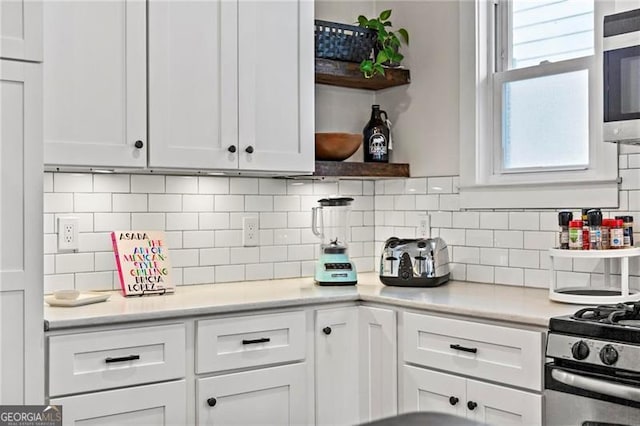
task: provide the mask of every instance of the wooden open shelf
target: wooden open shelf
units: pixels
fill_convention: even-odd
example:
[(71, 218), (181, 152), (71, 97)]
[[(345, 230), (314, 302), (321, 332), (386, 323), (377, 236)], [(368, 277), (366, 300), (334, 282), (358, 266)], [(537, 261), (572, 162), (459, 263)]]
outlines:
[(337, 177), (368, 178), (394, 178), (409, 177), (409, 164), (399, 163), (367, 163), (355, 162), (333, 161), (315, 161), (315, 172), (313, 176), (320, 177)]
[(315, 82), (317, 83), (345, 87), (373, 90), (378, 90), (396, 86), (405, 85), (410, 83), (410, 73), (408, 69), (394, 68), (385, 68), (385, 76), (377, 75), (370, 79), (364, 78), (359, 68), (359, 64), (355, 63), (325, 59), (315, 58)]

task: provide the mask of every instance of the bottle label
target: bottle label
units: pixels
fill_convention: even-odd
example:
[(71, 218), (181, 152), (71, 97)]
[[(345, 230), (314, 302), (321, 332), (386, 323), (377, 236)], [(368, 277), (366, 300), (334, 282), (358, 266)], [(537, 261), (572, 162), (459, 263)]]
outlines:
[(579, 228), (570, 228), (569, 231), (569, 244), (570, 248), (575, 249), (582, 249), (583, 244), (582, 235), (583, 230)]
[(368, 145), (369, 147), (369, 153), (375, 158), (381, 158), (387, 154), (387, 141), (384, 134), (379, 133), (375, 133), (370, 136)]

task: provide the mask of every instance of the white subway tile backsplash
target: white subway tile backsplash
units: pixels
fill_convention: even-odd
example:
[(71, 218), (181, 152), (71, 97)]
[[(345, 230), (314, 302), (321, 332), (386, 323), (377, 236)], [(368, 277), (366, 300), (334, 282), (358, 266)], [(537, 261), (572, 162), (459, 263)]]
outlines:
[(441, 210), (458, 211), (460, 210), (460, 203), (458, 194), (441, 194), (439, 197), (439, 207)]
[(212, 195), (189, 195), (185, 194), (182, 199), (183, 209), (184, 212), (208, 212), (213, 210), (214, 199)]
[(200, 265), (224, 265), (229, 264), (230, 260), (230, 248), (208, 248), (206, 249), (201, 249), (199, 255), (199, 261)]
[(276, 212), (274, 213), (269, 212), (265, 213), (259, 213), (259, 227), (263, 229), (268, 229), (283, 228), (287, 226), (287, 212)]
[(524, 284), (524, 270), (520, 268), (496, 267), (494, 270), (494, 282), (497, 284), (501, 284), (523, 286)]
[(428, 184), (427, 193), (444, 193), (446, 194), (453, 193), (453, 181), (451, 177), (435, 177), (427, 179), (427, 186)]
[[(44, 275), (44, 294), (52, 294), (55, 290), (70, 289), (74, 289), (75, 278), (75, 274), (58, 274), (54, 275)], [(109, 290), (111, 287), (109, 285)]]
[(466, 241), (465, 237), (467, 232), (463, 229), (441, 228), (439, 232), (439, 236), (450, 246), (461, 246), (465, 245)]
[(483, 229), (509, 229), (509, 217), (508, 213), (504, 212), (480, 212), (479, 217), (480, 222), (479, 227)]
[(183, 231), (183, 248), (205, 248), (214, 246), (214, 231)]
[(532, 268), (539, 268), (539, 251), (535, 250), (531, 250), (509, 249), (509, 266), (513, 267)]
[(356, 180), (343, 180), (338, 182), (339, 193), (343, 195), (363, 195), (363, 190), (362, 181)]
[(53, 179), (54, 175), (53, 173), (45, 172), (43, 175), (43, 192), (45, 193), (49, 193), (54, 191)]
[(198, 213), (166, 213), (166, 230), (198, 230)]
[(226, 282), (243, 281), (245, 278), (245, 265), (225, 265), (223, 266), (216, 266), (215, 273), (215, 281), (222, 283)]
[(316, 257), (314, 253), (315, 245), (288, 245), (288, 251), (287, 260), (291, 261), (314, 260)]
[(457, 263), (476, 264), (480, 263), (480, 249), (475, 247), (455, 246), (453, 249), (453, 261)]
[(230, 180), (230, 194), (259, 194), (259, 183), (258, 179), (252, 178), (235, 178)]
[(259, 247), (235, 247), (230, 249), (230, 264), (239, 264), (256, 263), (260, 262), (260, 251)]
[(516, 230), (540, 230), (540, 218), (539, 213), (535, 212), (509, 212), (509, 229)]
[(173, 267), (182, 267), (199, 266), (199, 251), (196, 249), (176, 249), (172, 248), (170, 251), (170, 257), (171, 263)]
[(44, 275), (48, 275), (56, 273), (55, 272), (55, 256), (53, 255), (49, 255), (45, 254), (44, 257), (44, 262), (43, 267)]
[(165, 193), (165, 176), (147, 175), (137, 175), (133, 174), (135, 175), (131, 175), (130, 180), (131, 192), (136, 193)]
[(108, 193), (74, 193), (74, 212), (108, 212), (112, 210), (112, 196)]
[(212, 267), (189, 267), (183, 268), (183, 278), (182, 283), (183, 285), (202, 284), (209, 284), (215, 282), (215, 268), (211, 266)]
[(374, 182), (372, 181), (363, 181), (363, 195), (368, 195), (372, 196), (375, 195), (375, 191)]
[(527, 287), (548, 288), (550, 284), (550, 273), (548, 270), (536, 269), (524, 269), (524, 285)]
[(182, 195), (176, 194), (149, 194), (148, 198), (149, 208), (149, 212), (182, 212)]
[(432, 212), (430, 215), (431, 227), (438, 228), (443, 228), (452, 227), (452, 212), (441, 212)]
[(46, 254), (50, 254), (57, 253), (57, 234), (46, 234), (48, 235), (44, 235), (43, 244), (43, 253)]
[(260, 246), (260, 263), (273, 262), (279, 262), (286, 261), (288, 256), (287, 251), (287, 246), (281, 245), (283, 246)]
[(287, 181), (287, 194), (294, 195), (313, 195), (313, 182), (308, 181), (296, 180)]
[(131, 228), (135, 230), (164, 230), (166, 224), (165, 213), (131, 213)]
[(405, 194), (426, 194), (427, 190), (427, 178), (410, 178), (405, 181)]
[(480, 263), (484, 265), (501, 266), (508, 266), (509, 262), (509, 253), (508, 249), (484, 248), (480, 248)]
[(110, 271), (106, 271), (100, 272), (79, 273), (75, 275), (75, 289), (82, 291), (92, 291), (113, 288), (113, 273)]
[(146, 212), (148, 209), (148, 203), (147, 194), (121, 194), (117, 193), (112, 195), (112, 203), (114, 212)]
[(286, 194), (287, 188), (286, 181), (281, 179), (271, 179), (263, 178), (259, 180), (259, 193), (265, 195), (277, 195)]
[(79, 252), (99, 252), (112, 250), (111, 232), (105, 232), (103, 233), (80, 233), (78, 241), (79, 245)]
[(394, 208), (394, 197), (390, 195), (387, 195), (383, 196), (376, 196), (375, 199), (375, 207), (376, 211), (391, 210), (395, 209)]
[(215, 195), (215, 211), (228, 211), (233, 212), (244, 211), (244, 195)]
[(198, 193), (198, 177), (194, 176), (166, 176), (165, 180), (166, 186), (166, 193), (193, 194)]
[(114, 271), (116, 267), (115, 257), (112, 251), (102, 252), (95, 253), (95, 263), (94, 265), (95, 271)]
[(552, 232), (542, 232), (524, 231), (524, 249), (532, 249), (545, 250), (550, 248), (555, 245), (556, 233)]
[(623, 169), (618, 172), (622, 181), (620, 188), (623, 190), (631, 190), (640, 188), (640, 169)]
[(353, 211), (370, 211), (374, 209), (374, 196), (355, 196), (352, 205)]
[[(300, 229), (277, 229), (273, 231), (273, 244), (280, 245), (301, 244), (301, 234)], [(261, 238), (261, 242), (265, 243), (264, 242)]]
[(130, 175), (112, 174), (95, 174), (93, 177), (93, 192), (116, 193), (125, 193), (130, 192)]
[(399, 179), (388, 180), (384, 181), (384, 195), (397, 195), (405, 193), (405, 180)]
[(477, 265), (469, 264), (466, 267), (466, 279), (469, 281), (484, 283), (494, 283), (494, 266)]
[(279, 195), (273, 197), (273, 211), (300, 211), (301, 202), (300, 200), (300, 196), (295, 195), (285, 196), (277, 196)]
[(72, 253), (68, 254), (60, 254), (56, 255), (55, 264), (56, 273), (58, 274), (82, 272), (90, 272), (94, 270), (94, 253)]
[(290, 278), (297, 277), (301, 275), (301, 266), (300, 262), (288, 262), (284, 263), (274, 263), (274, 278), (279, 279)]
[(436, 194), (431, 195), (416, 195), (415, 204), (416, 210), (426, 210), (430, 211), (439, 209), (440, 203), (439, 205), (440, 196)]
[(207, 177), (198, 177), (198, 190), (200, 194), (229, 194), (229, 178), (224, 177), (205, 176)]
[(287, 214), (288, 222), (287, 226), (290, 228), (307, 228), (311, 226), (311, 211), (304, 211), (302, 212), (288, 212)]
[(199, 225), (200, 229), (211, 229), (215, 230), (220, 229), (230, 229), (230, 213), (217, 213), (199, 213)]
[(494, 246), (504, 248), (523, 248), (524, 244), (524, 231), (511, 231), (495, 230), (494, 233)]
[[(274, 234), (275, 230), (271, 229), (262, 229), (260, 230), (259, 231), (259, 239), (260, 245), (273, 245), (274, 243)], [(295, 231), (300, 231), (298, 230), (292, 230)]]
[(274, 275), (274, 267), (273, 263), (258, 263), (254, 264), (249, 264), (245, 265), (245, 280), (264, 280), (273, 279)]
[(102, 232), (120, 230), (127, 230), (131, 228), (131, 213), (94, 213), (94, 232)]
[[(337, 196), (339, 193), (338, 182), (313, 181), (313, 195), (330, 196)], [(372, 193), (368, 195), (373, 195)], [(317, 198), (319, 197), (314, 197)]]
[(453, 222), (453, 228), (479, 228), (479, 212), (452, 212)]
[(55, 233), (55, 228), (56, 230), (55, 223), (55, 218), (53, 214), (44, 213), (43, 218), (43, 228), (44, 234)]
[(250, 212), (269, 212), (274, 210), (274, 197), (270, 196), (260, 195), (250, 195), (245, 197), (245, 211)]
[(413, 195), (398, 195), (394, 197), (394, 210), (415, 210), (416, 206), (416, 197)]
[(236, 247), (242, 245), (242, 230), (215, 230), (215, 247)]
[(54, 186), (54, 192), (82, 192), (89, 193), (93, 191), (93, 182), (91, 174), (71, 173), (56, 173), (53, 180)]
[(492, 247), (494, 242), (493, 231), (488, 230), (466, 229), (466, 245), (469, 246)]
[(70, 212), (73, 211), (74, 200), (73, 199), (73, 194), (67, 193), (44, 193), (44, 199), (43, 204), (44, 212), (47, 213)]

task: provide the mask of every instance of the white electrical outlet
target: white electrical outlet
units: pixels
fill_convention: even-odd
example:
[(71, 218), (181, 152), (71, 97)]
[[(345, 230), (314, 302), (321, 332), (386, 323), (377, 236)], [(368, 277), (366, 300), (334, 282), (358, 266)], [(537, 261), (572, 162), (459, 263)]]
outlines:
[(430, 237), (431, 230), (430, 227), (430, 217), (427, 213), (423, 213), (418, 215), (418, 220), (417, 237), (422, 238), (426, 238)]
[(248, 247), (256, 247), (259, 243), (259, 234), (258, 217), (252, 216), (248, 216), (243, 218), (243, 246)]
[(79, 238), (79, 219), (76, 217), (58, 217), (58, 250), (78, 250), (79, 246), (78, 240)]

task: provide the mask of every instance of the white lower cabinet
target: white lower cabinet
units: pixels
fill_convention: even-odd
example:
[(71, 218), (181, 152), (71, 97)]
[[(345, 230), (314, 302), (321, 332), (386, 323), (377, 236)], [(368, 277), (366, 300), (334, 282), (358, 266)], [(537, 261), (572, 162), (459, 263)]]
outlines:
[(175, 382), (147, 385), (66, 397), (50, 399), (49, 404), (54, 405), (62, 405), (63, 425), (104, 426), (171, 425), (181, 426), (186, 424), (186, 383), (184, 379)]
[(307, 423), (306, 403), (307, 399), (307, 370), (305, 362), (295, 364), (197, 379), (197, 417), (199, 425), (298, 425)]
[(451, 375), (413, 366), (403, 365), (404, 395), (402, 406), (402, 412), (429, 411), (447, 413), (469, 418), (479, 422), (494, 425), (540, 425), (542, 421), (542, 395), (517, 390)]

